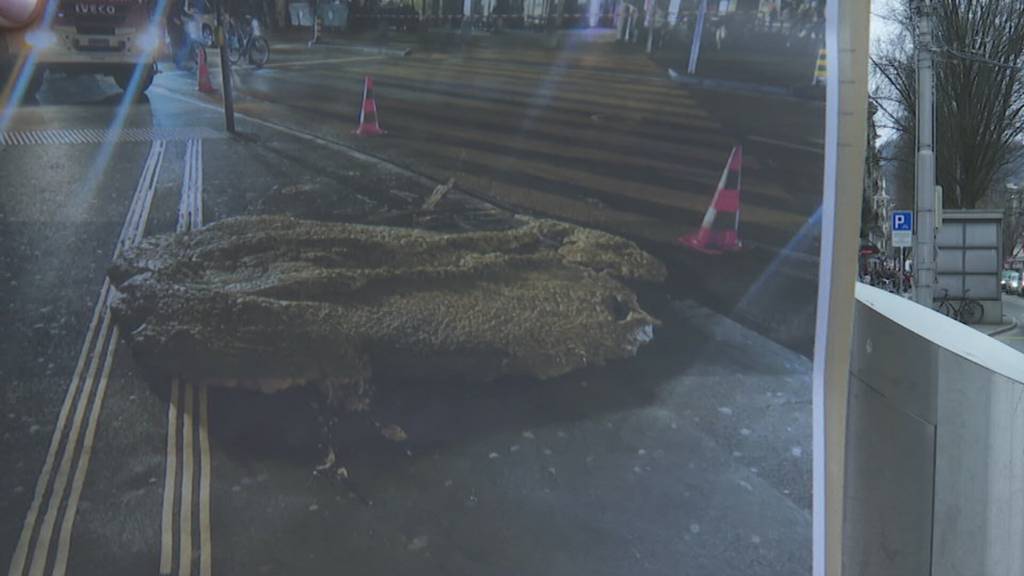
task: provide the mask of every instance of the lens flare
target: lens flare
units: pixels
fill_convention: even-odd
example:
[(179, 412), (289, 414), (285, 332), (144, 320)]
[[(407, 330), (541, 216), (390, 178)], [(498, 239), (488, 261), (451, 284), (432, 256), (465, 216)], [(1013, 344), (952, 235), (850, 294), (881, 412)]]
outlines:
[[(0, 106), (2, 110), (0, 114), (0, 135), (5, 132), (13, 116), (15, 110), (20, 103), (36, 71), (36, 66), (39, 51), (34, 48), (28, 52), (28, 56), (19, 59), (20, 66), (13, 71), (3, 94), (0, 98)], [(39, 26), (38, 30), (50, 30), (59, 5), (59, 1), (53, 0), (48, 2)], [(13, 87), (9, 86), (13, 80)]]
[(154, 52), (159, 49), (161, 41), (161, 36), (159, 31), (156, 26), (150, 26), (136, 38), (135, 42), (137, 47), (145, 52)]
[(57, 35), (50, 30), (42, 28), (25, 33), (25, 42), (32, 48), (36, 50), (44, 50), (55, 44), (57, 41)]
[[(735, 309), (742, 309), (751, 304), (751, 300), (759, 294), (767, 280), (778, 274), (780, 266), (787, 264), (786, 269), (791, 269), (799, 267), (799, 261), (816, 262), (819, 256), (820, 247), (816, 246), (817, 242), (815, 233), (821, 230), (822, 209), (820, 205), (815, 212), (811, 215), (801, 228), (782, 249), (781, 248), (768, 266), (739, 302)], [(815, 275), (817, 275), (817, 265), (815, 265)]]

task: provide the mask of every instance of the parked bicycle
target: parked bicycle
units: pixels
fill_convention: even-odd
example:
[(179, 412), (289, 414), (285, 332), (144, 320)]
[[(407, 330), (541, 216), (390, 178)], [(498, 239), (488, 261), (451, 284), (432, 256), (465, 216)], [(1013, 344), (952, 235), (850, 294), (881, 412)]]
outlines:
[(228, 22), (226, 38), (229, 59), (232, 64), (236, 64), (244, 57), (250, 63), (259, 68), (268, 63), (270, 50), (269, 43), (261, 34), (259, 22), (253, 17), (247, 15), (242, 17), (242, 24), (232, 19)]
[(978, 301), (967, 297), (969, 290), (964, 290), (964, 295), (962, 299), (950, 299), (948, 290), (944, 290), (944, 294), (938, 308), (939, 311), (949, 317), (957, 320), (966, 324), (975, 324), (981, 321), (984, 315), (984, 309), (982, 304)]

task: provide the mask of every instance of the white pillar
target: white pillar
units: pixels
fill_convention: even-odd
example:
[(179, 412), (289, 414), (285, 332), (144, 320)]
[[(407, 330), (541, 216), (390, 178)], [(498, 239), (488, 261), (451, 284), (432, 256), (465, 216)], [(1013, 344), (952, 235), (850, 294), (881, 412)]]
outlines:
[(933, 97), (934, 93), (933, 58), (931, 51), (931, 8), (929, 0), (918, 0), (919, 10), (917, 60), (917, 112), (916, 117), (917, 133), (916, 200), (916, 228), (914, 250), (915, 299), (917, 303), (929, 308), (933, 308), (933, 285), (935, 281), (935, 160), (933, 134), (934, 112)]

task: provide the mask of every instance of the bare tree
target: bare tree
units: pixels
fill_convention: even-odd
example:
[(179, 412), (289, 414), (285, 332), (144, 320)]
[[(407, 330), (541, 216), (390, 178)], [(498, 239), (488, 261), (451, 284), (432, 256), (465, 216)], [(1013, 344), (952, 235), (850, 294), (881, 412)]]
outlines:
[(874, 228), (878, 226), (879, 215), (874, 204), (874, 200), (882, 186), (882, 173), (881, 158), (877, 146), (878, 135), (876, 121), (877, 109), (873, 103), (869, 103), (868, 123), (861, 211), (861, 225), (860, 238), (869, 239)]
[(1024, 258), (1024, 251), (1018, 250), (1019, 246), (1024, 245), (1024, 190), (1018, 188), (1007, 192), (1011, 194), (1005, 206), (1003, 233), (1004, 258)]
[[(1018, 155), (1019, 160), (1007, 168), (1004, 179), (1005, 185), (994, 194), (990, 203), (993, 208), (998, 208), (1004, 210), (1003, 233), (1004, 258), (1024, 258), (1024, 252), (1015, 250), (1024, 242), (1024, 155)], [(1024, 148), (1024, 144), (1017, 144), (1018, 148)]]
[[(1019, 154), (1018, 141), (1024, 132), (1024, 87), (1021, 76), (1024, 63), (1024, 0), (933, 0), (936, 57), (936, 108), (937, 182), (944, 188), (944, 206), (951, 208), (973, 208), (1000, 183), (997, 179)], [(873, 75), (872, 97), (879, 109), (886, 125), (897, 133), (903, 145), (896, 147), (904, 155), (914, 140), (916, 99), (915, 48), (914, 30), (916, 19), (913, 7), (917, 0), (900, 0), (902, 4), (888, 17), (898, 24), (901, 32), (877, 49), (872, 58)], [(903, 170), (912, 169), (912, 157), (902, 158)]]

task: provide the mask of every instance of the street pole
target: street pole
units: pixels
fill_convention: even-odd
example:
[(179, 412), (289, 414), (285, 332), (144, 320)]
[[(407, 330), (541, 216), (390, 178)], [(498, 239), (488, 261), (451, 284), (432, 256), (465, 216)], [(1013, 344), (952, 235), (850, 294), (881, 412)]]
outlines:
[(689, 66), (686, 67), (686, 74), (692, 75), (697, 73), (697, 59), (700, 55), (700, 39), (703, 35), (703, 20), (705, 20), (705, 16), (708, 12), (708, 0), (700, 0), (700, 4), (697, 7), (697, 17), (696, 28), (693, 29), (693, 41), (690, 45), (690, 57)]
[(707, 9), (707, 0), (701, 0), (698, 9), (697, 19), (692, 42), (687, 72), (690, 75), (694, 75), (696, 71), (699, 55), (705, 18)]
[(653, 27), (654, 19), (654, 10), (655, 2), (652, 0), (645, 0), (645, 23), (647, 30), (647, 39), (646, 52), (649, 54), (653, 52), (654, 25)]
[(233, 92), (232, 88), (231, 67), (230, 61), (227, 54), (227, 49), (225, 44), (221, 44), (220, 51), (220, 60), (222, 75), (222, 83), (224, 103), (225, 121), (226, 130), (233, 135), (236, 131), (234, 112)]
[(935, 204), (936, 200), (934, 136), (934, 86), (932, 40), (932, 13), (930, 0), (917, 0), (918, 28), (917, 67), (917, 107), (916, 114), (917, 136), (916, 187), (916, 231), (913, 249), (913, 270), (915, 281), (915, 299), (917, 303), (929, 308), (933, 307), (933, 286), (935, 279)]
[(625, 39), (626, 43), (633, 43), (635, 40), (633, 30), (633, 26), (635, 15), (635, 9), (630, 5), (628, 5), (627, 12), (626, 20)]

